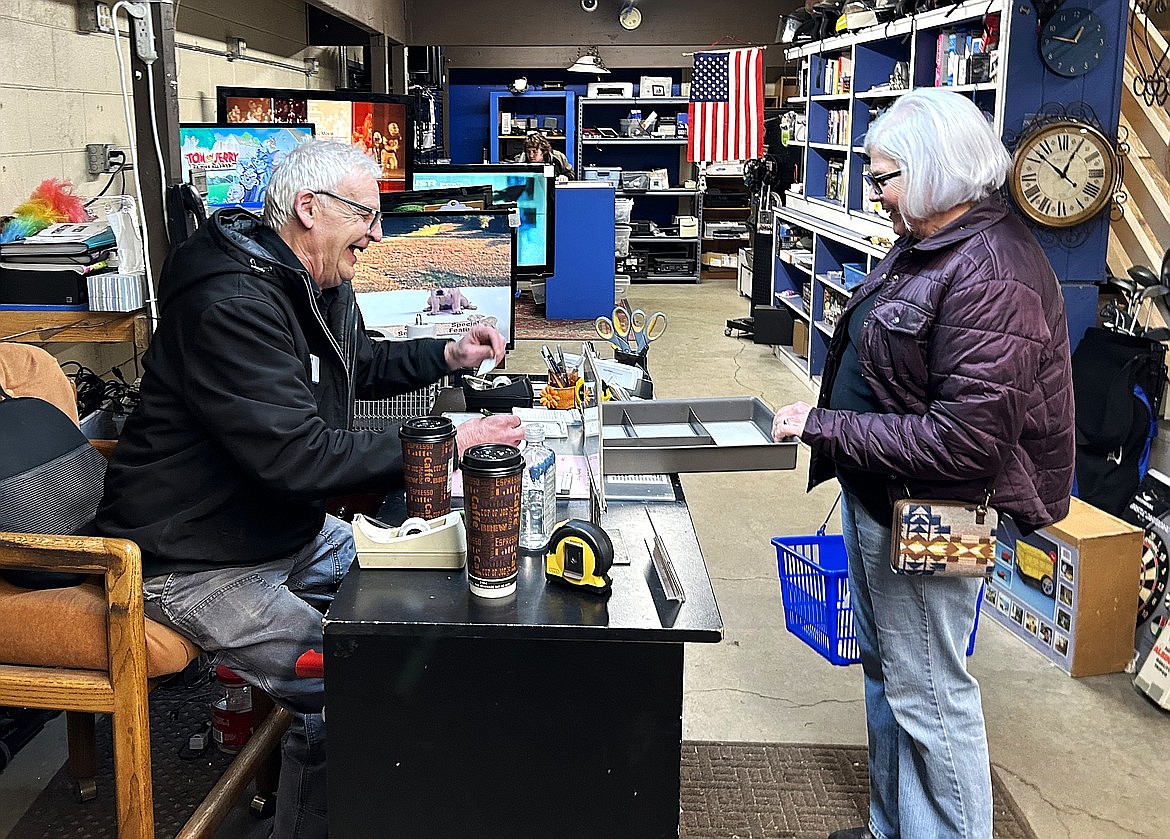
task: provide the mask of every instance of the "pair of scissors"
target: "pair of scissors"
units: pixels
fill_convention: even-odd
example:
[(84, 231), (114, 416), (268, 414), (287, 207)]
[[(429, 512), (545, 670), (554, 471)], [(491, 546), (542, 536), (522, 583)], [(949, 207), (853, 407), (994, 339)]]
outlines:
[(661, 311), (655, 312), (647, 317), (643, 311), (637, 310), (631, 314), (632, 333), (639, 353), (651, 343), (659, 338), (664, 332), (668, 324), (667, 316)]
[(629, 340), (633, 330), (633, 321), (631, 313), (622, 306), (618, 306), (613, 309), (612, 317), (598, 317), (595, 322), (595, 326), (598, 336), (610, 342), (616, 348), (624, 352), (631, 352), (631, 344)]

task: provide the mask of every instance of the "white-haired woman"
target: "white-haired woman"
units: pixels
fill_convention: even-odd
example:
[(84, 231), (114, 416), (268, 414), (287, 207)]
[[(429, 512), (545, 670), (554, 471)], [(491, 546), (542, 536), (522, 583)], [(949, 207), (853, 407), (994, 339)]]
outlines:
[(975, 617), (979, 578), (898, 576), (890, 568), (892, 504), (902, 496), (979, 501), (991, 490), (994, 506), (1028, 530), (1048, 524), (1066, 515), (1073, 473), (1074, 435), (1069, 343), (1062, 296), (1050, 264), (1030, 233), (999, 194), (1011, 161), (982, 112), (969, 100), (952, 92), (927, 88), (899, 97), (866, 133), (868, 195), (888, 212), (899, 239), (851, 297), (832, 338), (817, 408), (800, 402), (777, 410), (772, 434), (778, 439), (796, 435), (811, 447), (810, 486), (836, 476), (842, 487), (842, 528), (849, 560), (849, 580), (865, 681), (870, 779), (869, 825), (834, 832), (831, 839), (912, 837), (984, 839), (993, 831), (988, 750), (978, 684), (966, 669), (965, 650)]

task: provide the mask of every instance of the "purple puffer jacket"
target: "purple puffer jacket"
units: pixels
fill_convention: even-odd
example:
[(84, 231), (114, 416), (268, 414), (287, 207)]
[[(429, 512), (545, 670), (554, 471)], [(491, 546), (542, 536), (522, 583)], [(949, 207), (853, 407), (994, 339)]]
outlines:
[[(887, 484), (890, 501), (909, 493), (916, 498), (980, 500), (990, 485), (993, 489), (992, 505), (1027, 527), (1041, 527), (1067, 515), (1074, 465), (1074, 415), (1069, 342), (1062, 294), (1050, 265), (1029, 231), (996, 194), (976, 204), (970, 211), (919, 243), (903, 237), (866, 278), (836, 327), (824, 370), (819, 405), (809, 415), (802, 438), (812, 448), (809, 488), (835, 475), (835, 463), (870, 473)], [(885, 410), (881, 414), (827, 410), (847, 334), (846, 321), (856, 303), (871, 292), (877, 294), (857, 347), (862, 374)]]

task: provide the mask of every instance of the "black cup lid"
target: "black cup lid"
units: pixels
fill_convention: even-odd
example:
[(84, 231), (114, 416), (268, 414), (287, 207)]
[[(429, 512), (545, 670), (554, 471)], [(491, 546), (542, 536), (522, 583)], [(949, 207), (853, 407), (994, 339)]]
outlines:
[(453, 422), (449, 417), (441, 416), (421, 416), (408, 419), (402, 423), (399, 429), (400, 438), (423, 442), (440, 442), (452, 438), (456, 431)]
[(482, 475), (505, 475), (522, 468), (522, 457), (517, 447), (505, 444), (488, 443), (472, 446), (463, 452), (461, 464), (464, 471)]

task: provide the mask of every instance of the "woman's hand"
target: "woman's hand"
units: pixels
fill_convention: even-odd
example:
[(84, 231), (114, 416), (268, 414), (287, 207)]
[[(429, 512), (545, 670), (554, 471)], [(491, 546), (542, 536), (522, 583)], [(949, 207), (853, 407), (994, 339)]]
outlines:
[(457, 429), (456, 440), (458, 449), (461, 454), (472, 446), (485, 443), (500, 443), (516, 446), (524, 439), (524, 432), (520, 418), (512, 414), (493, 414), (480, 418), (471, 419), (460, 424)]
[(772, 436), (774, 441), (779, 442), (794, 436), (798, 438), (802, 435), (808, 415), (812, 408), (810, 404), (803, 402), (796, 402), (782, 407), (776, 411), (772, 426)]
[(485, 324), (476, 324), (457, 341), (448, 342), (444, 349), (444, 357), (449, 368), (454, 371), (463, 368), (477, 369), (482, 362), (488, 358), (494, 358), (497, 364), (505, 360), (506, 340), (497, 330)]

